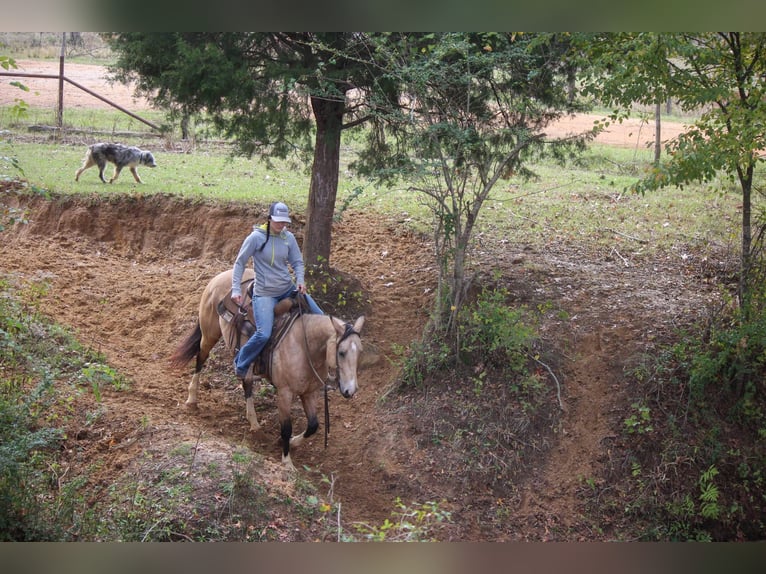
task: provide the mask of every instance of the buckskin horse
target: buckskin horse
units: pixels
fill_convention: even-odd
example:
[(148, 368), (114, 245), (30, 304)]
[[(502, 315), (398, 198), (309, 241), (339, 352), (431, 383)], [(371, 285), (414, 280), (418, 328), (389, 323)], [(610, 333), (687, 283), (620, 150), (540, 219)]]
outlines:
[[(290, 458), (290, 448), (298, 446), (318, 430), (317, 403), (321, 391), (326, 389), (326, 381), (335, 378), (341, 395), (350, 399), (358, 390), (357, 367), (362, 348), (360, 332), (366, 319), (362, 315), (351, 324), (332, 316), (301, 313), (281, 338), (277, 340), (278, 325), (275, 321), (270, 362), (266, 377), (276, 388), (282, 446), (282, 462), (289, 470), (296, 470)], [(217, 274), (207, 285), (203, 292), (199, 306), (197, 323), (170, 358), (171, 365), (181, 368), (196, 356), (195, 370), (188, 388), (187, 408), (196, 408), (201, 371), (212, 349), (222, 337), (230, 351), (244, 343), (249, 335), (239, 333), (234, 321), (219, 311), (219, 305), (231, 292), (232, 270)], [(261, 428), (254, 407), (252, 392), (253, 379), (250, 375), (242, 381), (246, 405), (246, 417), (253, 432)], [(295, 397), (300, 397), (307, 420), (307, 428), (302, 434), (293, 436), (290, 409)], [(242, 277), (243, 285), (252, 279), (253, 271), (249, 268)], [(326, 426), (327, 422), (327, 405), (325, 404)]]

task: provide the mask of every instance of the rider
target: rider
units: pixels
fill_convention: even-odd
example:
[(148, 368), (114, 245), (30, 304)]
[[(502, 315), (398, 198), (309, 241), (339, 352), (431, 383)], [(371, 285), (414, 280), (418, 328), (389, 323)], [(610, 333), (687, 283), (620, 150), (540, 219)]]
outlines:
[[(248, 259), (252, 257), (255, 274), (252, 304), (256, 327), (256, 331), (235, 356), (234, 364), (237, 377), (244, 378), (251, 364), (261, 352), (271, 335), (274, 321), (274, 308), (278, 302), (288, 297), (294, 297), (298, 293), (304, 294), (312, 314), (325, 314), (307, 292), (304, 280), (304, 262), (295, 237), (286, 227), (291, 222), (288, 206), (281, 202), (275, 202), (270, 205), (268, 221), (260, 226), (256, 226), (243, 242), (233, 267), (231, 299), (238, 305), (242, 305), (241, 279)], [(295, 275), (295, 283), (291, 275), (288, 263)]]

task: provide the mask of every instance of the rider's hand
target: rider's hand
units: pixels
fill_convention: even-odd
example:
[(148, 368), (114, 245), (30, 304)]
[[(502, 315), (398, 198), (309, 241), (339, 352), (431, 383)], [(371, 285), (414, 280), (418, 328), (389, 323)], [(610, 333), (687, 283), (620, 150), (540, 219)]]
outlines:
[(302, 294), (306, 294), (307, 292), (306, 286), (303, 284), (298, 284), (297, 287), (298, 292)]
[(242, 300), (242, 296), (240, 295), (233, 295), (230, 299), (238, 305), (241, 306)]

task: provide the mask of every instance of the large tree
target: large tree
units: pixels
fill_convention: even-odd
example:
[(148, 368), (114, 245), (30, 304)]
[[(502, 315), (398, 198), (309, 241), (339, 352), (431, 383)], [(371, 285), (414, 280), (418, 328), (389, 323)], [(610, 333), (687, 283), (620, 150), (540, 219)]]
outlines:
[(736, 180), (742, 197), (741, 232), (741, 263), (739, 299), (746, 312), (750, 291), (750, 272), (753, 259), (752, 196), (755, 170), (766, 144), (766, 33), (713, 32), (691, 34), (654, 34), (628, 33), (600, 34), (587, 38), (586, 52), (591, 63), (601, 65), (591, 69), (603, 72), (590, 78), (591, 89), (606, 103), (617, 107), (618, 115), (636, 103), (655, 104), (659, 95), (672, 98), (682, 109), (702, 113), (689, 130), (667, 145), (668, 161), (654, 167), (633, 189), (641, 192), (697, 181), (708, 182), (721, 173)]
[(150, 96), (159, 104), (183, 116), (196, 113), (207, 113), (221, 133), (235, 141), (240, 152), (248, 156), (285, 157), (293, 153), (302, 153), (309, 159), (313, 154), (303, 254), (307, 264), (328, 268), (331, 248), (331, 228), (337, 192), (340, 155), (341, 131), (369, 120), (365, 95), (384, 86), (376, 80), (369, 35), (361, 33), (186, 33), (118, 33), (104, 35), (119, 57), (112, 70), (117, 79), (135, 81), (140, 92)]

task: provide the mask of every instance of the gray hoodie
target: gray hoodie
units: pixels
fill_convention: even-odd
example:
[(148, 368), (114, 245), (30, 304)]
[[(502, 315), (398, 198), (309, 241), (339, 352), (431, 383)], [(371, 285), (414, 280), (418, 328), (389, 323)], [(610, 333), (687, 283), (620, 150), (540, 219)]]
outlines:
[[(245, 238), (234, 264), (232, 280), (232, 296), (241, 295), (241, 279), (249, 257), (253, 258), (256, 281), (254, 291), (255, 295), (276, 297), (283, 295), (298, 284), (304, 284), (304, 262), (298, 245), (294, 235), (289, 231), (285, 229), (278, 235), (271, 234), (264, 248), (260, 250), (261, 245), (266, 241), (266, 224), (254, 228), (253, 232)], [(295, 275), (295, 284), (288, 267), (288, 262)]]

